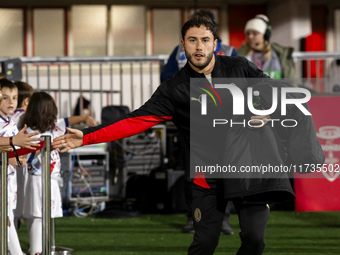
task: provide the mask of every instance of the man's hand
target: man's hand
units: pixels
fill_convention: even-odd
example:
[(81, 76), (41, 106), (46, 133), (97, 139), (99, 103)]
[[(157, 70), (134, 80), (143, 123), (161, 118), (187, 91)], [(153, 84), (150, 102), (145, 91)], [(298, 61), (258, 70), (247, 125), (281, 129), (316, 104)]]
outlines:
[[(53, 149), (58, 149), (58, 151), (62, 153), (75, 148), (82, 146), (83, 142), (83, 135), (82, 131), (75, 129), (70, 128), (66, 128), (66, 129), (69, 133), (66, 134), (62, 136), (55, 138), (52, 144)], [(64, 148), (62, 149), (60, 151), (60, 148)]]
[(260, 128), (267, 124), (270, 119), (271, 119), (270, 115), (259, 115), (257, 116), (253, 116), (251, 117), (251, 121), (248, 123), (253, 126), (251, 127), (253, 128)]
[(41, 138), (32, 138), (32, 136), (35, 136), (39, 134), (39, 132), (29, 133), (31, 134), (25, 134), (26, 128), (27, 130), (27, 125), (25, 124), (23, 128), (19, 131), (17, 135), (13, 137), (13, 144), (16, 146), (24, 147), (30, 149), (36, 150), (38, 148), (34, 148), (41, 146), (37, 143), (33, 143), (36, 142), (40, 142), (41, 140)]

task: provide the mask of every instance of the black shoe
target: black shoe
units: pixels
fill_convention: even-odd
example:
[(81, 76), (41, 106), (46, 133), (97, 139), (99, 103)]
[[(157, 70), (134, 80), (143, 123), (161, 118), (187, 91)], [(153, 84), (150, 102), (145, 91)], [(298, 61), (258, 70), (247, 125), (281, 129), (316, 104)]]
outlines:
[(192, 233), (192, 235), (195, 231), (194, 232), (194, 227), (192, 219), (188, 219), (187, 224), (182, 228), (182, 232), (185, 233)]

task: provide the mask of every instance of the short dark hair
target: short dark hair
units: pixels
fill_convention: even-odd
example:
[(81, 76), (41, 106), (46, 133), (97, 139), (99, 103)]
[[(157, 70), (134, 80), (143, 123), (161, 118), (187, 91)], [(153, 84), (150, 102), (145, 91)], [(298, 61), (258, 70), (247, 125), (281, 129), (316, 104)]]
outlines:
[[(87, 109), (89, 107), (90, 103), (91, 102), (82, 96), (77, 99), (77, 103), (74, 110), (73, 115), (79, 116), (77, 115), (82, 115), (83, 109)], [(82, 100), (82, 110), (81, 107), (81, 98)]]
[(32, 86), (25, 82), (20, 81), (16, 81), (15, 84), (17, 86), (18, 90), (18, 107), (22, 107), (22, 102), (23, 104), (24, 99), (28, 98), (29, 98), (29, 100), (34, 92), (34, 88), (33, 90)]
[(37, 130), (42, 133), (54, 129), (57, 118), (58, 110), (54, 100), (48, 93), (44, 92), (35, 92), (32, 96), (29, 103), (21, 122), (21, 127), (25, 124), (33, 130)]
[(192, 17), (199, 16), (208, 18), (215, 26), (218, 26), (216, 19), (214, 15), (211, 11), (203, 9), (200, 10), (195, 12), (192, 16)]
[(4, 88), (8, 88), (12, 90), (12, 89), (16, 88), (16, 86), (12, 81), (5, 79), (0, 79), (0, 89), (2, 90)]
[(214, 40), (218, 38), (217, 33), (217, 28), (209, 18), (203, 17), (199, 15), (194, 15), (193, 17), (186, 22), (185, 23), (182, 28), (181, 33), (183, 41), (187, 32), (190, 28), (195, 27), (199, 28), (200, 26), (204, 26), (208, 29), (206, 30), (210, 30), (214, 37)]

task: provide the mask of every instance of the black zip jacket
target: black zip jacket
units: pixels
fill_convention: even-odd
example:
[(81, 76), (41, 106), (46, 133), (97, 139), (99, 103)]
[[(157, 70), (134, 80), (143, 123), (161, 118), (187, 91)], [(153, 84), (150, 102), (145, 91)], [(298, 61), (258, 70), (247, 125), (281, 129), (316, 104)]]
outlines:
[[(190, 98), (190, 78), (205, 78), (205, 75), (195, 72), (188, 63), (172, 78), (162, 83), (147, 102), (138, 109), (129, 114), (123, 119), (110, 125), (102, 125), (82, 130), (84, 136), (83, 141), (83, 145), (113, 141), (140, 133), (163, 121), (172, 120), (184, 138), (189, 149), (190, 147), (190, 103), (192, 102)], [(214, 188), (217, 183), (222, 183), (224, 197), (227, 199), (246, 196), (252, 198), (256, 201), (275, 202), (291, 199), (295, 197), (287, 174), (281, 175), (276, 178), (231, 178), (226, 177), (217, 182), (213, 179), (205, 178), (204, 174), (195, 175), (194, 183), (204, 188)], [(245, 81), (240, 83), (243, 90), (248, 86), (253, 86), (246, 80), (249, 78), (256, 78), (266, 82), (273, 82), (266, 75), (253, 64), (242, 57), (215, 56), (215, 65), (212, 72), (212, 79), (221, 78), (235, 78)], [(247, 139), (252, 140), (254, 136), (250, 133), (236, 133), (228, 139), (231, 140), (225, 144), (224, 160), (230, 160), (236, 164), (242, 164), (242, 162), (235, 162), (235, 156), (233, 152), (238, 150), (237, 145), (247, 144)], [(287, 153), (284, 145), (279, 142), (282, 148), (279, 148), (274, 156), (278, 158), (281, 164), (287, 163)], [(191, 155), (195, 158), (200, 157), (191, 149)], [(271, 152), (271, 148), (264, 149), (264, 153)], [(251, 150), (248, 156), (253, 163)], [(283, 138), (278, 140), (288, 140)]]

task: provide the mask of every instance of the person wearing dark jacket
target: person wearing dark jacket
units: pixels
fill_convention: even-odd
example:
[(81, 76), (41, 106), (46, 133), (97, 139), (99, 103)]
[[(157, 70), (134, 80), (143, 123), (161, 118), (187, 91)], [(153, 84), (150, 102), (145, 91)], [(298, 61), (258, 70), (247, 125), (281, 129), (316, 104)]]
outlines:
[[(203, 78), (208, 82), (217, 78), (237, 78), (244, 81), (244, 88), (252, 85), (247, 78), (256, 78), (265, 83), (272, 80), (253, 64), (242, 57), (232, 57), (213, 55), (217, 44), (216, 35), (216, 30), (213, 24), (205, 19), (193, 18), (186, 22), (182, 28), (182, 42), (188, 62), (173, 78), (162, 83), (146, 103), (123, 119), (113, 124), (99, 126), (82, 130), (68, 129), (69, 133), (54, 140), (52, 144), (53, 148), (62, 148), (61, 152), (84, 145), (111, 141), (134, 135), (148, 129), (156, 124), (166, 120), (172, 120), (182, 134), (187, 145), (190, 149), (190, 155), (194, 163), (199, 162), (206, 149), (204, 143), (202, 147), (191, 146), (193, 142), (190, 137), (195, 127), (191, 125), (190, 107), (199, 106), (197, 96), (194, 100), (190, 95), (191, 78)], [(264, 247), (264, 238), (269, 212), (268, 203), (289, 200), (295, 197), (288, 178), (265, 178), (261, 179), (241, 178), (232, 179), (226, 178), (209, 178), (203, 173), (199, 172), (194, 176), (193, 195), (193, 209), (195, 233), (192, 243), (187, 253), (191, 255), (196, 254), (208, 255), (213, 254), (218, 243), (227, 200), (232, 200), (239, 217), (241, 244), (237, 254), (242, 255), (253, 255), (262, 254)], [(232, 163), (239, 163), (236, 158), (246, 156), (241, 152), (250, 148), (247, 139), (254, 137), (261, 141), (261, 130), (270, 128), (268, 123), (269, 117), (261, 115), (251, 119), (250, 123), (255, 125), (262, 123), (262, 127), (256, 128), (256, 132), (247, 128), (240, 136), (235, 133), (231, 136), (227, 136), (225, 151), (214, 150), (212, 155), (223, 156)], [(271, 155), (280, 154), (280, 150), (261, 148)], [(252, 153), (257, 154), (256, 150), (246, 154), (253, 161)], [(234, 158), (234, 151), (240, 154)], [(238, 148), (239, 144), (245, 147)], [(237, 139), (235, 143), (232, 139)]]
[[(185, 55), (182, 44), (175, 47), (161, 73), (161, 82), (162, 82), (174, 76), (178, 71), (184, 67), (187, 62), (187, 59)], [(188, 157), (184, 160), (185, 180), (184, 188), (185, 192), (185, 198), (187, 209), (187, 223), (183, 226), (182, 231), (184, 233), (194, 233), (193, 219), (191, 214), (192, 208), (192, 178), (190, 178), (189, 161)], [(237, 56), (236, 50), (231, 46), (223, 44), (221, 39), (217, 36), (217, 45), (214, 54), (218, 55), (231, 56)], [(231, 215), (231, 211), (234, 211), (234, 207), (231, 202), (227, 206), (221, 230), (221, 234), (228, 235), (233, 235), (234, 233), (229, 223), (229, 220)], [(192, 15), (192, 17), (198, 16), (206, 18), (212, 22), (218, 31), (218, 25), (215, 17), (211, 11), (205, 10), (199, 10)], [(188, 153), (188, 148), (185, 147), (183, 140), (180, 135), (178, 141), (180, 148), (181, 146), (182, 153)]]

